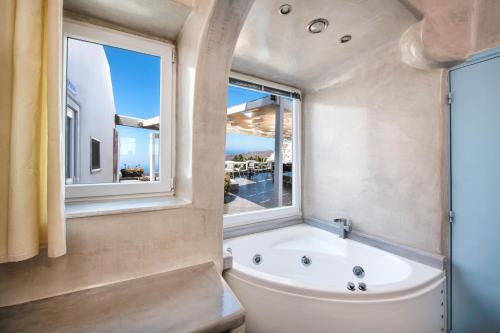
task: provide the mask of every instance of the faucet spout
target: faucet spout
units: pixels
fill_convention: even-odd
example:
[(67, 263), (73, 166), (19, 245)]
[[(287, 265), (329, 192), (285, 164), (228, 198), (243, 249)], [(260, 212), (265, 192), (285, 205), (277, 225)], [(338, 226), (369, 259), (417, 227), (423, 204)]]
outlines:
[(338, 233), (339, 237), (343, 239), (347, 237), (348, 233), (352, 230), (352, 221), (346, 218), (336, 218), (332, 221), (336, 224), (337, 224), (338, 229)]

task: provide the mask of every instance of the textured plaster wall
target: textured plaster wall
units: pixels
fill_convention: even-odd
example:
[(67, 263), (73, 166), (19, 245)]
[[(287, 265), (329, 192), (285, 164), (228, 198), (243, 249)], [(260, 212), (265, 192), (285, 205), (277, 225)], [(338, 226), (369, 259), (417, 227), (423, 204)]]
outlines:
[(68, 253), (60, 258), (48, 259), (44, 253), (27, 261), (0, 265), (0, 306), (8, 305), (95, 286), (171, 270), (214, 260), (220, 270), (222, 263), (223, 184), (223, 168), (207, 168), (207, 166), (223, 165), (223, 154), (225, 135), (225, 113), (226, 85), (232, 53), (240, 29), (252, 1), (248, 0), (198, 1), (179, 38), (177, 109), (177, 146), (178, 196), (193, 201), (189, 207), (168, 210), (72, 219), (67, 220)]
[(350, 63), (348, 69), (332, 78), (330, 87), (306, 93), (304, 112), (304, 216), (329, 220), (340, 215), (352, 218), (355, 229), (405, 245), (436, 253), (446, 254), (447, 234), (446, 218), (448, 197), (447, 140), (447, 68), (463, 61), (476, 52), (500, 45), (500, 2), (485, 0), (470, 1), (466, 0), (402, 0), (420, 21), (409, 27), (400, 40), (382, 47), (366, 55), (359, 61)]
[[(500, 2), (489, 0), (443, 0), (439, 1), (429, 0), (400, 0), (422, 17), (421, 21), (409, 28), (402, 38), (403, 59), (406, 63), (420, 67), (448, 67), (464, 61), (473, 54), (500, 45)], [(427, 66), (421, 65), (427, 62)]]
[(304, 216), (326, 220), (346, 216), (352, 219), (355, 229), (405, 245), (436, 253), (442, 252), (441, 235), (446, 202), (445, 137), (445, 114), (442, 110), (443, 70), (421, 70), (408, 66), (400, 61), (399, 46), (395, 42), (377, 50), (359, 64), (354, 64), (329, 87), (321, 90), (308, 92), (305, 97), (304, 118), (304, 155), (303, 159), (304, 199)]

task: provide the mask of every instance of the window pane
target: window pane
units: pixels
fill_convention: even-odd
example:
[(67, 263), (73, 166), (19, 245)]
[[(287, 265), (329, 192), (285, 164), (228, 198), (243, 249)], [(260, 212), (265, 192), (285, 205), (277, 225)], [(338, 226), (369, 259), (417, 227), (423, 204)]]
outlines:
[[(98, 183), (159, 181), (160, 86), (161, 82), (161, 61), (160, 57), (72, 38), (68, 38), (67, 59), (67, 102), (78, 106), (78, 121), (74, 126), (74, 130), (79, 139), (74, 141), (75, 165), (74, 183), (94, 184)], [(92, 140), (89, 145), (89, 137), (99, 140)], [(66, 135), (70, 135), (67, 129)]]
[[(121, 181), (141, 180), (145, 181), (154, 176), (153, 180), (159, 180), (159, 131), (128, 127), (124, 126), (118, 126), (119, 140), (119, 165), (121, 176)], [(153, 151), (150, 150), (152, 146)]]
[(292, 200), (293, 172), (293, 145), (292, 147), (293, 139), (293, 102), (289, 99), (281, 98), (285, 106), (283, 109), (283, 131), (282, 148), (283, 182), (283, 197), (282, 206), (291, 206), (293, 202)]
[(71, 118), (68, 116), (66, 116), (66, 121), (65, 128), (66, 126), (65, 135), (65, 169), (66, 179), (72, 179), (71, 164), (71, 155), (72, 157), (71, 150), (71, 140), (72, 136), (71, 129), (72, 129), (71, 122)]
[(292, 101), (286, 98), (253, 91), (229, 85), (226, 131), (226, 155), (225, 170), (226, 174), (224, 202), (226, 214), (247, 212), (292, 205), (292, 178), (293, 173), (292, 162)]
[(91, 138), (91, 171), (92, 173), (101, 171), (101, 160), (100, 143), (99, 139)]

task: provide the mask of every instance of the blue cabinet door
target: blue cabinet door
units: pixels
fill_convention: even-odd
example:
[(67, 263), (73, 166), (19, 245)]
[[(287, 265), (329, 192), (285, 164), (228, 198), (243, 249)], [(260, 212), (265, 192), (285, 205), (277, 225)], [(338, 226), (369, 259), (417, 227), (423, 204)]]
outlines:
[(454, 333), (489, 333), (500, 332), (500, 59), (498, 55), (452, 70), (449, 77), (452, 100), (450, 112), (451, 144), (451, 205), (455, 215), (451, 235), (451, 328)]

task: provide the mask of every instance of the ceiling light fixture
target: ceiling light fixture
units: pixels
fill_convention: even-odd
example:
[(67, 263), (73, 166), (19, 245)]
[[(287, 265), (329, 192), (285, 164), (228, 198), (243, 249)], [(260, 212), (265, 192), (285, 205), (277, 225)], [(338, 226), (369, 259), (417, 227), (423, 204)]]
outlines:
[(292, 10), (292, 6), (289, 4), (284, 4), (279, 7), (279, 11), (280, 15), (286, 15), (290, 14)]
[(352, 38), (352, 36), (350, 35), (345, 35), (341, 37), (340, 40), (341, 43), (345, 43), (349, 42)]
[(327, 20), (323, 18), (317, 18), (309, 23), (307, 26), (307, 30), (311, 33), (315, 34), (320, 33), (326, 30), (329, 24), (328, 20)]

